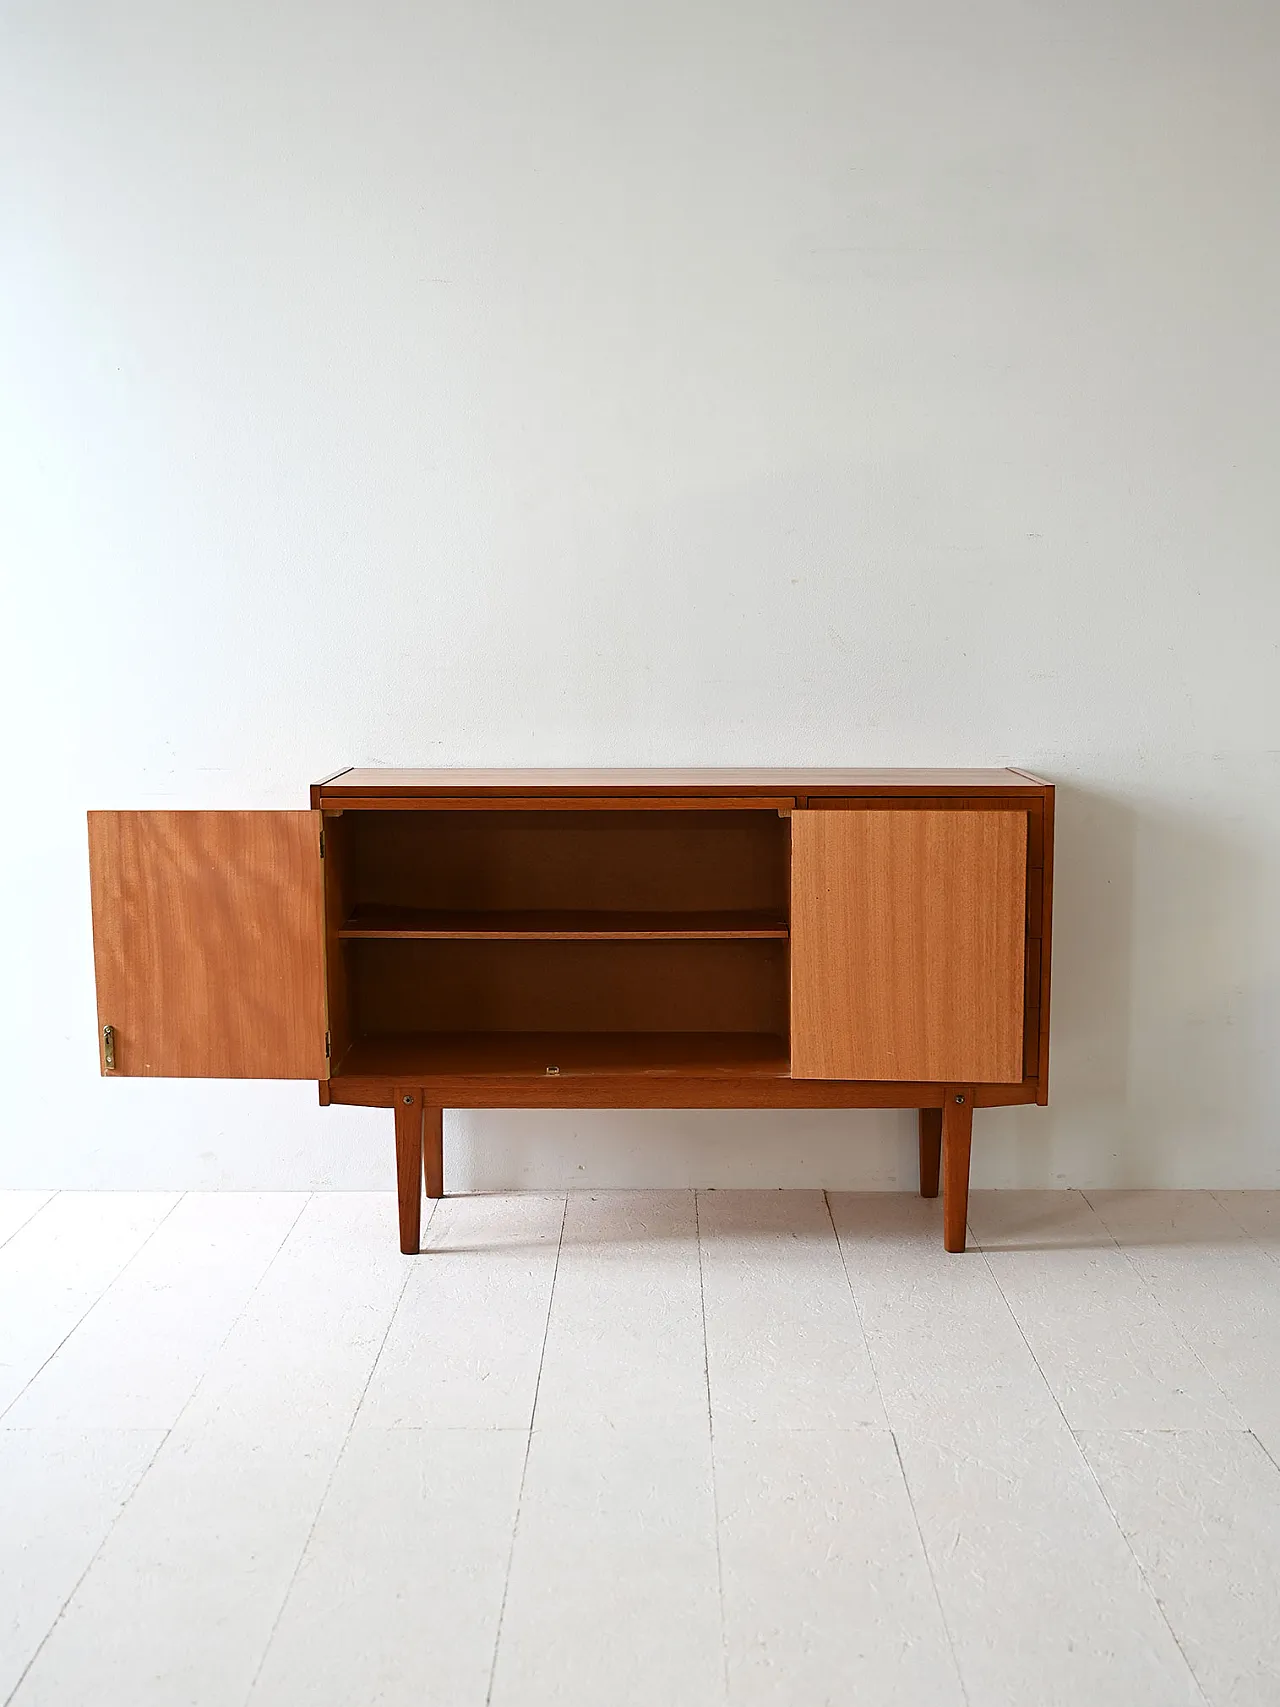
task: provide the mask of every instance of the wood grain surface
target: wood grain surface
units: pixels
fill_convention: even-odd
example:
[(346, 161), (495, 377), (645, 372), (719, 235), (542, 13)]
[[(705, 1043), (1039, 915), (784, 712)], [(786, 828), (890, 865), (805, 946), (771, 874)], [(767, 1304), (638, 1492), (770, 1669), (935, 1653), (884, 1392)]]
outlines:
[[(792, 1079), (783, 1060), (779, 1070), (695, 1072), (688, 1070), (565, 1070), (553, 1078), (545, 1070), (517, 1072), (422, 1073), (422, 1052), (412, 1044), (383, 1039), (366, 1056), (363, 1042), (352, 1045), (351, 1060), (360, 1071), (344, 1072), (328, 1081), (327, 1094), (334, 1104), (390, 1109), (400, 1086), (421, 1084), (430, 1103), (448, 1108), (629, 1109), (909, 1109), (941, 1104), (944, 1086), (906, 1083)], [(983, 1108), (1035, 1104), (1035, 1081), (1018, 1084), (974, 1086), (974, 1107)]]
[(415, 1089), (398, 1092), (394, 1104), (394, 1126), (397, 1168), (397, 1188), (400, 1249), (403, 1254), (417, 1255), (420, 1249), (421, 1208), (424, 1182), (424, 1125), (422, 1092)]
[(948, 1087), (941, 1111), (941, 1157), (943, 1181), (944, 1247), (948, 1253), (959, 1254), (966, 1249), (967, 1220), (974, 1099), (971, 1087)]
[(583, 1073), (598, 1076), (647, 1074), (677, 1076), (738, 1076), (755, 1073), (779, 1077), (787, 1075), (786, 1038), (777, 1034), (733, 1032), (510, 1032), (481, 1031), (466, 1033), (409, 1033), (357, 1039), (350, 1049), (343, 1076), (410, 1073), (420, 1079), (453, 1075), (545, 1077), (567, 1077)]
[(494, 795), (587, 794), (776, 793), (858, 790), (971, 792), (984, 789), (1038, 796), (1045, 785), (1025, 773), (1003, 768), (856, 768), (534, 769), (405, 769), (379, 768), (349, 768), (315, 787), (320, 798), (335, 803), (354, 796), (486, 793)]
[(781, 939), (631, 940), (477, 940), (358, 938), (345, 942), (352, 1033), (363, 1038), (405, 1032), (671, 1032), (787, 1033), (787, 944)]
[(437, 1199), (444, 1197), (443, 1170), (443, 1110), (442, 1106), (425, 1103), (423, 1113), (423, 1158), (425, 1191), (428, 1198)]
[(114, 1026), (117, 1076), (325, 1079), (324, 911), (319, 813), (306, 811), (90, 812), (89, 843), (99, 1027)]
[(1012, 1083), (1023, 1077), (1027, 817), (1025, 812), (817, 810), (800, 811), (792, 818), (791, 1025), (793, 1077)]
[(378, 906), (453, 911), (605, 910), (615, 912), (768, 911), (786, 920), (788, 824), (775, 813), (756, 811), (483, 811), (458, 812), (348, 811), (329, 821), (335, 842), (348, 838), (348, 892), (352, 910)]
[(1049, 1046), (1051, 967), (1055, 794), (1052, 787), (1046, 789), (1043, 811), (1042, 871), (1032, 874), (1031, 882), (1040, 888), (1041, 899), (1039, 908), (1041, 951), (1039, 1006), (1036, 1059), (1037, 1101), (1042, 1106), (1049, 1102)]
[(939, 1187), (943, 1114), (941, 1108), (921, 1108), (918, 1117), (919, 1187), (921, 1197), (934, 1198), (938, 1197)]
[(344, 939), (378, 938), (435, 940), (554, 940), (680, 940), (785, 939), (789, 933), (785, 913), (772, 913), (767, 910), (612, 911), (605, 909), (525, 909), (455, 910), (371, 905), (357, 907), (337, 933)]

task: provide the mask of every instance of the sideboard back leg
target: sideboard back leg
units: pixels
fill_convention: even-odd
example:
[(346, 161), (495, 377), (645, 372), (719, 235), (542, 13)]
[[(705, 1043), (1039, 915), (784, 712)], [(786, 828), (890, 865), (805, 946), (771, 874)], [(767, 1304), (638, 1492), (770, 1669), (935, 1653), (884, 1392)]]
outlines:
[(941, 1124), (944, 1230), (944, 1247), (949, 1254), (965, 1251), (972, 1129), (973, 1097), (971, 1087), (950, 1087), (946, 1090)]
[(919, 1167), (920, 1195), (925, 1198), (937, 1198), (939, 1190), (943, 1111), (939, 1108), (926, 1108), (918, 1111), (919, 1137)]
[(424, 1154), (423, 1098), (420, 1091), (396, 1090), (394, 1105), (400, 1247), (403, 1254), (418, 1254), (420, 1249)]
[(426, 1194), (428, 1198), (437, 1199), (444, 1197), (443, 1182), (443, 1108), (424, 1104), (423, 1115), (423, 1152)]

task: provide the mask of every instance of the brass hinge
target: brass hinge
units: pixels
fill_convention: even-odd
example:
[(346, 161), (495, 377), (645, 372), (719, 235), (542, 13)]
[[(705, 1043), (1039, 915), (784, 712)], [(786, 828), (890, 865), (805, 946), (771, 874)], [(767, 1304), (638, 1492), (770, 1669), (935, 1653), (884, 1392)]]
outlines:
[(330, 1032), (326, 1030), (324, 1038), (324, 1050), (327, 1061), (330, 1057), (331, 1049), (330, 1036)]
[(322, 827), (319, 833), (319, 848), (321, 860), (325, 857), (325, 833)]
[(114, 1027), (110, 1025), (102, 1026), (103, 1057), (105, 1070), (112, 1073), (115, 1069), (115, 1038)]

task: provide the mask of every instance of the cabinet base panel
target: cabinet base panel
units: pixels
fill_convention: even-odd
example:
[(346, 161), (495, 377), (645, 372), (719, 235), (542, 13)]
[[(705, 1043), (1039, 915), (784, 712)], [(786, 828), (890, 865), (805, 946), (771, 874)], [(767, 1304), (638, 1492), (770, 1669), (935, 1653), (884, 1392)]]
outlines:
[[(432, 1107), (478, 1109), (815, 1109), (942, 1109), (947, 1087), (939, 1084), (804, 1080), (756, 1075), (697, 1078), (671, 1074), (563, 1073), (557, 1076), (485, 1075), (425, 1077), (421, 1075), (337, 1076), (321, 1087), (321, 1100), (338, 1105), (393, 1107), (398, 1089), (421, 1089)], [(1019, 1084), (974, 1086), (971, 1099), (975, 1108), (1036, 1104), (1037, 1083), (1032, 1079)]]

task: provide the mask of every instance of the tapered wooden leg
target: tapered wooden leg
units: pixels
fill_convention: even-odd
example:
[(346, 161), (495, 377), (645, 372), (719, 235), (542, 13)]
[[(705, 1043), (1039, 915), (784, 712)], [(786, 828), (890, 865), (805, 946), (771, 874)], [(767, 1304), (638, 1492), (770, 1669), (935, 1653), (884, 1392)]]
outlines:
[(443, 1197), (443, 1108), (427, 1105), (423, 1109), (423, 1153), (426, 1194), (428, 1198), (438, 1199)]
[(420, 1249), (424, 1148), (423, 1099), (420, 1091), (396, 1091), (394, 1104), (400, 1243), (401, 1253), (418, 1254)]
[(918, 1111), (919, 1135), (919, 1164), (920, 1196), (927, 1198), (938, 1197), (942, 1133), (942, 1109), (926, 1108)]
[(941, 1137), (943, 1188), (944, 1246), (947, 1252), (958, 1253), (965, 1251), (972, 1128), (973, 1099), (971, 1089), (951, 1087), (945, 1094)]

